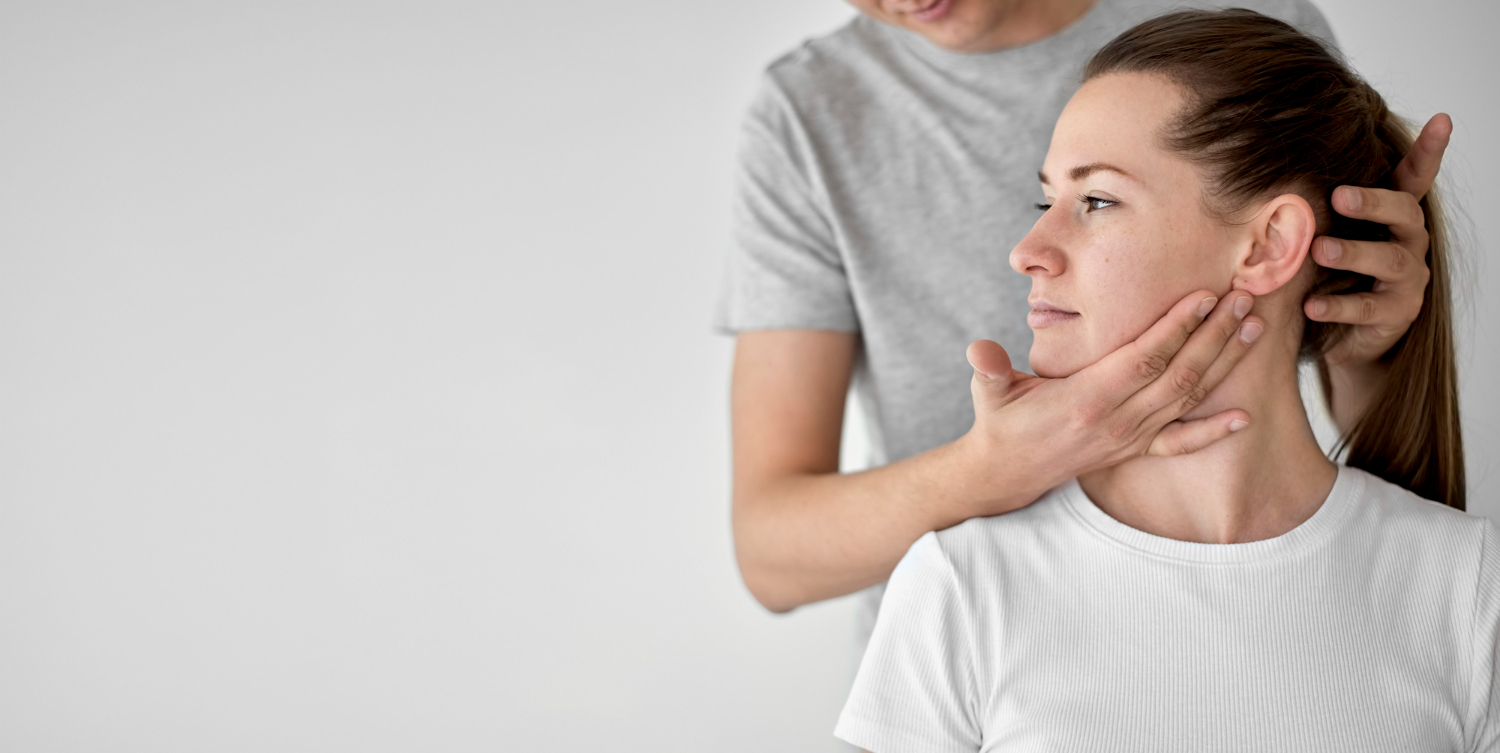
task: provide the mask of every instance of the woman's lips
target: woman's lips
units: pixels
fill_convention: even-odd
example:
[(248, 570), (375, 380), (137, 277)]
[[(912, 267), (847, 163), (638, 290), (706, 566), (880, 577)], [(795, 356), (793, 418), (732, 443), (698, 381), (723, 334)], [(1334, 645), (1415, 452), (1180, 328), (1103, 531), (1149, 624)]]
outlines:
[(1059, 309), (1047, 304), (1033, 304), (1032, 310), (1028, 313), (1027, 320), (1028, 325), (1033, 328), (1039, 328), (1076, 320), (1081, 317), (1080, 313)]
[(910, 13), (921, 22), (928, 23), (936, 21), (946, 14), (951, 7), (953, 0), (936, 0), (924, 8)]

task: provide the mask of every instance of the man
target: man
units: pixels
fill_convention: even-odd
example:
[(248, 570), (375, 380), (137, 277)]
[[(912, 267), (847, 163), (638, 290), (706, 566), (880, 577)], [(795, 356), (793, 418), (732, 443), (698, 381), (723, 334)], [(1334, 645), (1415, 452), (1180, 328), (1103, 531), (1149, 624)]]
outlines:
[[(1072, 476), (1140, 453), (1173, 454), (1195, 451), (1256, 419), (1239, 409), (1189, 423), (1175, 421), (1216, 385), (1264, 329), (1242, 290), (1218, 300), (1205, 290), (1179, 302), (1142, 338), (1067, 380), (1039, 379), (1012, 369), (1008, 354), (1029, 352), (1028, 279), (1009, 268), (1008, 252), (1036, 220), (1037, 175), (1054, 123), (1091, 54), (1114, 35), (1173, 5), (1145, 0), (850, 0), (862, 13), (832, 34), (809, 41), (770, 65), (744, 122), (738, 168), (733, 245), (714, 322), (717, 331), (737, 334), (732, 393), (734, 538), (741, 575), (754, 597), (774, 613), (863, 589), (859, 641), (867, 642), (884, 581), (917, 537), (975, 517), (1017, 510)], [(1427, 238), (1419, 205), (1437, 172), (1452, 122), (1433, 117), (1396, 173), (1398, 191), (1350, 187), (1335, 192), (1334, 208), (1346, 215), (1391, 225), (1396, 241), (1386, 244), (1317, 239), (1312, 253), (1318, 263), (1375, 276), (1379, 292), (1316, 298), (1305, 303), (1310, 318), (1359, 324), (1356, 337), (1328, 355), (1331, 413), (1347, 429), (1384, 382), (1380, 357), (1396, 344), (1419, 310), (1427, 281)], [(874, 467), (858, 473), (837, 473), (843, 410), (851, 379), (870, 423)], [(1280, 18), (1315, 36), (1332, 39), (1324, 18), (1307, 0), (1240, 0), (1234, 3)]]

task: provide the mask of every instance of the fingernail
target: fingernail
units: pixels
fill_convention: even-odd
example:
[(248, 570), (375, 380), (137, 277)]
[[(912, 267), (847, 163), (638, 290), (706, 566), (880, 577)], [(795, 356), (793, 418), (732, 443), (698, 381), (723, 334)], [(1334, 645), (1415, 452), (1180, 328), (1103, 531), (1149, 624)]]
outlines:
[(1330, 261), (1337, 262), (1341, 255), (1341, 245), (1338, 240), (1331, 238), (1325, 238), (1323, 241), (1323, 249), (1325, 257)]
[(1247, 296), (1239, 298), (1234, 304), (1233, 312), (1237, 319), (1243, 319), (1250, 311), (1253, 303), (1251, 297)]
[(1314, 298), (1312, 304), (1313, 312), (1315, 316), (1323, 316), (1327, 313), (1328, 307), (1326, 300), (1319, 298)]
[(1263, 332), (1263, 326), (1255, 322), (1250, 322), (1243, 325), (1240, 332), (1240, 339), (1247, 344), (1253, 343)]
[(1358, 191), (1351, 187), (1342, 187), (1338, 189), (1344, 196), (1344, 203), (1352, 210), (1357, 210), (1361, 208), (1362, 198)]
[(1229, 428), (1231, 432), (1236, 432), (1244, 428), (1248, 425), (1247, 421), (1236, 419), (1229, 424)]
[(1205, 318), (1213, 309), (1218, 301), (1217, 297), (1210, 296), (1202, 300), (1197, 310), (1197, 316), (1201, 319)]

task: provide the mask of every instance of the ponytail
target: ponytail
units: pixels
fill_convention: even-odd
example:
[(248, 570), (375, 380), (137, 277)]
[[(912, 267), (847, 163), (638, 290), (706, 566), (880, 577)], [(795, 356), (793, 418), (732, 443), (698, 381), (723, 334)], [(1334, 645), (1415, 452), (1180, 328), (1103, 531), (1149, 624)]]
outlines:
[[(1420, 203), (1428, 220), (1430, 277), (1419, 314), (1403, 337), (1381, 361), (1386, 373), (1383, 387), (1351, 429), (1340, 438), (1339, 449), (1347, 448), (1346, 465), (1361, 468), (1428, 498), (1464, 511), (1466, 507), (1466, 482), (1458, 404), (1457, 373), (1453, 332), (1447, 234), (1435, 188)], [(1329, 389), (1327, 363), (1320, 357), (1318, 362), (1325, 395)]]

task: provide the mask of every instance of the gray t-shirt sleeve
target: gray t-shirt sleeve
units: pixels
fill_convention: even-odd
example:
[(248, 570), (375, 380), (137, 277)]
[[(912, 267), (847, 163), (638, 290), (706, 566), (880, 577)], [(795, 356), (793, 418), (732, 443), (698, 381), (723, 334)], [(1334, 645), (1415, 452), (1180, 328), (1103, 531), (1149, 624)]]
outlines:
[(734, 174), (731, 240), (712, 321), (714, 333), (730, 335), (746, 329), (801, 328), (858, 331), (860, 326), (826, 202), (812, 174), (813, 157), (806, 134), (773, 79), (766, 74), (742, 124)]
[(883, 594), (876, 625), (834, 732), (837, 737), (875, 753), (971, 753), (979, 750), (983, 742), (974, 665), (972, 620), (956, 573), (935, 532), (928, 531), (916, 541), (894, 569)]
[(1500, 628), (1500, 527), (1487, 519), (1484, 523), (1474, 610), (1474, 667), (1471, 675), (1468, 717), (1468, 751), (1475, 753), (1500, 753), (1500, 689), (1495, 681), (1500, 675)]
[(1285, 20), (1304, 33), (1318, 38), (1328, 43), (1335, 49), (1339, 48), (1332, 30), (1322, 12), (1310, 0), (1297, 0), (1293, 5)]

